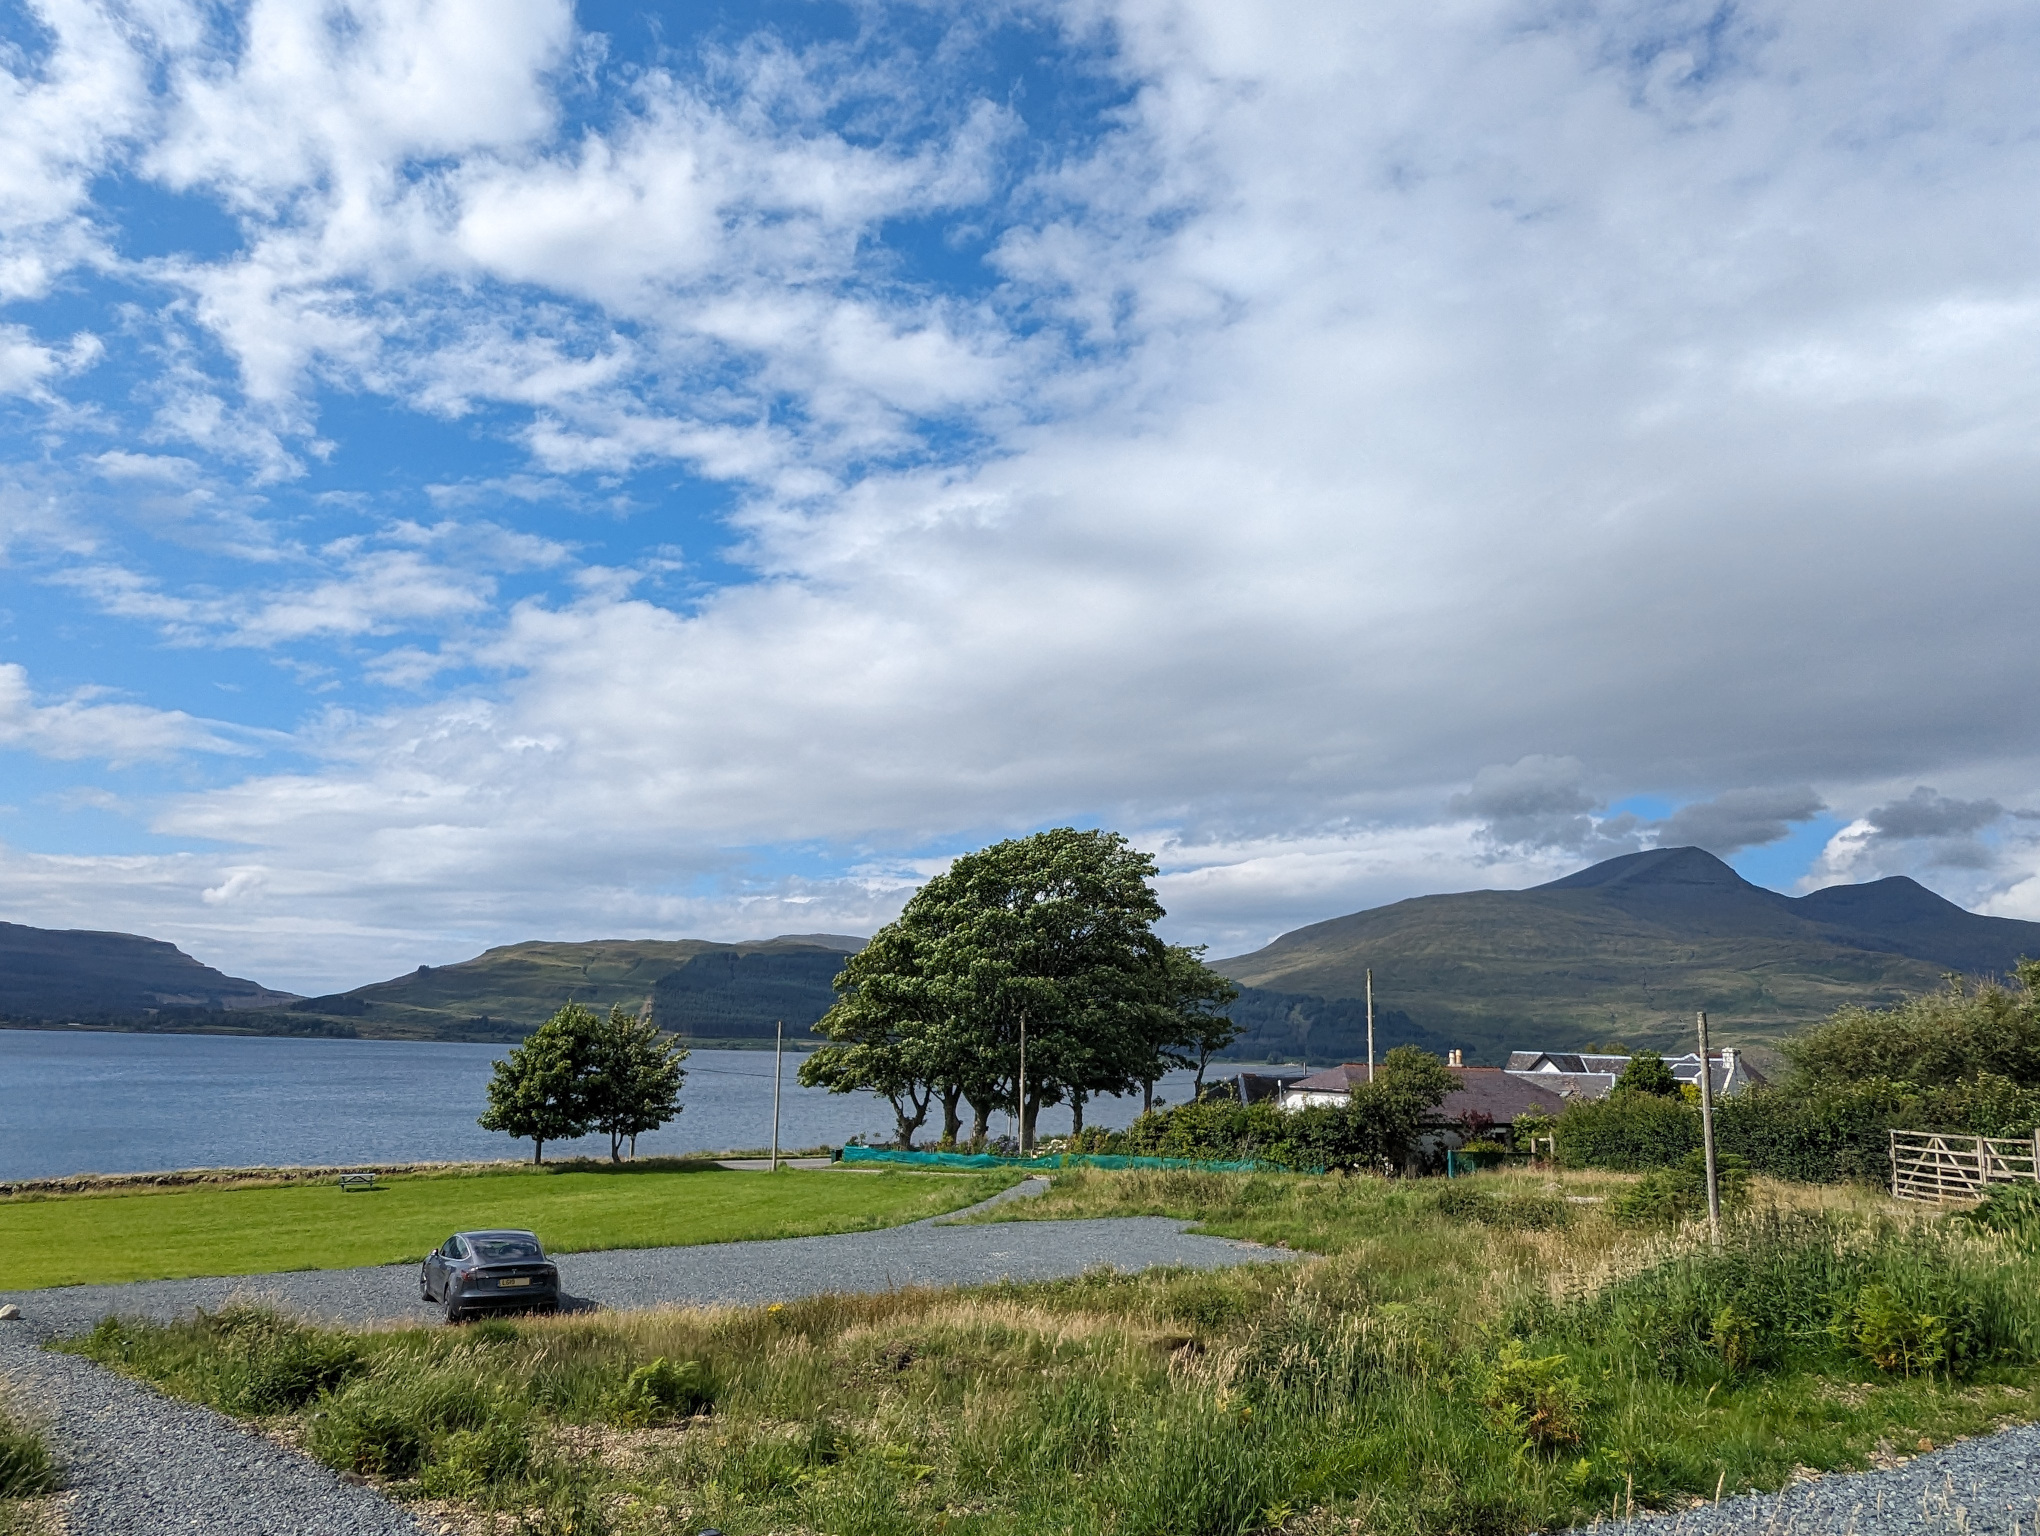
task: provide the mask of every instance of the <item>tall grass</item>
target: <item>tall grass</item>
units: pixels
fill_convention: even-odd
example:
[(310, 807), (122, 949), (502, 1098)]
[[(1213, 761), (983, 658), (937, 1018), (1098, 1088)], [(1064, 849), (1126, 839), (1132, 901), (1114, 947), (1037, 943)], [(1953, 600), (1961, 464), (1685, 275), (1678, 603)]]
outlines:
[(1883, 1439), (1944, 1439), (2032, 1409), (2036, 1266), (2014, 1239), (1969, 1225), (1876, 1218), (1830, 1193), (1794, 1209), (1791, 1192), (1768, 1189), (1716, 1252), (1697, 1228), (1627, 1230), (1585, 1191), (1621, 1190), (1624, 1182), (1485, 1178), (1451, 1186), (1153, 1173), (1089, 1176), (1045, 1198), (1069, 1208), (1167, 1211), (1260, 1237), (1307, 1239), (1333, 1258), (1212, 1273), (1095, 1274), (1049, 1284), (822, 1298), (767, 1308), (679, 1309), (346, 1335), (245, 1312), (174, 1325), (109, 1324), (77, 1347), (169, 1387), (244, 1414), (291, 1418), (316, 1456), (394, 1487), (497, 1511), (509, 1532), (809, 1531), (974, 1536), (1217, 1536), (1354, 1527), (1399, 1536), (1493, 1536), (1783, 1481), (1798, 1467), (1857, 1463)]
[(35, 1426), (0, 1400), (0, 1536), (54, 1536), (55, 1523), (42, 1497), (56, 1491), (62, 1484), (61, 1470), (45, 1439)]

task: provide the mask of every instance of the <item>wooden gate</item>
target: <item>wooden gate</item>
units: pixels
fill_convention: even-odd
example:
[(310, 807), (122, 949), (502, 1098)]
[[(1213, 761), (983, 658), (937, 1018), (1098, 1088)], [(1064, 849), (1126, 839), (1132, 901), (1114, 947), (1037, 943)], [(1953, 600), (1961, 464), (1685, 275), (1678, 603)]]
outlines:
[(1992, 1183), (2040, 1182), (2040, 1128), (2029, 1138), (1997, 1138), (1890, 1131), (1893, 1197), (1930, 1202), (1979, 1198)]

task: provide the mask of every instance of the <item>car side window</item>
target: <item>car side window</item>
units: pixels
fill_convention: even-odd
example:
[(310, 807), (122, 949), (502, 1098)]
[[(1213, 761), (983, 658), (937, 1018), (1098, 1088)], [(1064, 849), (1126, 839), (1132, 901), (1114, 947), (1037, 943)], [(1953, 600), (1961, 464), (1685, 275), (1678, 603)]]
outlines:
[(459, 1238), (455, 1236), (448, 1239), (441, 1249), (442, 1256), (449, 1258), (457, 1258), (459, 1254)]

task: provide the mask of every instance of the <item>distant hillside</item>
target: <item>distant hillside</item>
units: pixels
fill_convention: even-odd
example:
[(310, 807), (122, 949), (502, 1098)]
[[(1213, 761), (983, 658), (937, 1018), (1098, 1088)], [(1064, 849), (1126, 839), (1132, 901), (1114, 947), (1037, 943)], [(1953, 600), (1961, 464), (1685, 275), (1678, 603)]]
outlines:
[(291, 1002), (293, 994), (269, 990), (254, 982), (225, 975), (163, 941), (128, 934), (80, 930), (51, 930), (0, 922), (0, 1017), (16, 1023), (55, 1022), (149, 1016), (165, 1010), (223, 1011), (266, 1008)]
[(529, 942), (492, 949), (472, 960), (449, 966), (423, 967), (407, 975), (338, 994), (302, 999), (258, 1018), (275, 1029), (385, 1037), (498, 1040), (519, 1038), (571, 1000), (605, 1013), (617, 1002), (638, 1010), (649, 999), (659, 1024), (691, 1039), (725, 1041), (770, 1040), (776, 1020), (784, 1018), (789, 1039), (807, 1043), (809, 1027), (832, 1002), (831, 981), (862, 940), (848, 936), (802, 935), (743, 942), (613, 940), (578, 943)]
[[(1496, 1060), (1511, 1047), (1573, 1047), (1617, 1038), (1634, 1045), (1690, 1047), (1693, 1012), (1703, 1008), (1727, 1040), (1759, 1043), (1812, 1023), (1844, 1003), (1884, 1003), (1941, 985), (1945, 972), (2007, 975), (2020, 955), (2040, 955), (2040, 924), (1977, 916), (1902, 877), (1790, 898), (1752, 885), (1703, 849), (1681, 848), (1626, 855), (1531, 890), (1424, 896), (1298, 929), (1251, 954), (1212, 963), (1247, 990), (1241, 1018), (1251, 1026), (1235, 1053), (1350, 1058), (1363, 1048), (1355, 1021), (1367, 966), (1375, 971), (1378, 1049), (1408, 1040), (1465, 1047), (1471, 1059)], [(1262, 991), (1288, 1000), (1282, 1007), (1254, 1001)], [(1308, 1037), (1295, 1028), (1299, 1018), (1313, 1021)]]

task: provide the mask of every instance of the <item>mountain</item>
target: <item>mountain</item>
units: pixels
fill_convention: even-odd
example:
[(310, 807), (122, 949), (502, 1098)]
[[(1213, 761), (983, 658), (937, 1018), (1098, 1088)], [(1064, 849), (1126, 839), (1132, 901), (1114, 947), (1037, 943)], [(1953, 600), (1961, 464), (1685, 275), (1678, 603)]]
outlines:
[(619, 1002), (635, 1011), (650, 1001), (654, 1018), (665, 1027), (697, 1041), (763, 1041), (772, 1039), (776, 1020), (784, 1020), (788, 1038), (806, 1044), (810, 1026), (833, 1001), (831, 982), (861, 938), (816, 934), (743, 942), (618, 940), (566, 943), (536, 941), (494, 948), (467, 962), (430, 968), (337, 994), (302, 999), (260, 1016), (259, 1024), (282, 1031), (415, 1038), (504, 1040), (520, 1038), (567, 1002), (579, 1002), (603, 1014)]
[(2040, 924), (1973, 915), (1903, 876), (1791, 898), (1753, 885), (1701, 848), (1677, 848), (1625, 855), (1529, 890), (1473, 892), (1411, 899), (1294, 930), (1252, 953), (1212, 963), (1246, 990), (1239, 1016), (1250, 1026), (1237, 1054), (1349, 1059), (1364, 1047), (1363, 1026), (1355, 1023), (1367, 967), (1374, 968), (1378, 1049), (1407, 1040), (1464, 1047), (1471, 1058), (1497, 1059), (1510, 1048), (1577, 1048), (1596, 1041), (1690, 1050), (1694, 1011), (1705, 1008), (1723, 1039), (1758, 1044), (1813, 1023), (1845, 1003), (1885, 1004), (1941, 985), (1946, 972), (2004, 976), (2022, 955), (2040, 955)]
[(154, 1015), (164, 1010), (230, 1011), (267, 1008), (291, 1002), (294, 994), (274, 991), (208, 967), (167, 942), (124, 933), (45, 929), (0, 922), (0, 1018), (23, 1023)]

